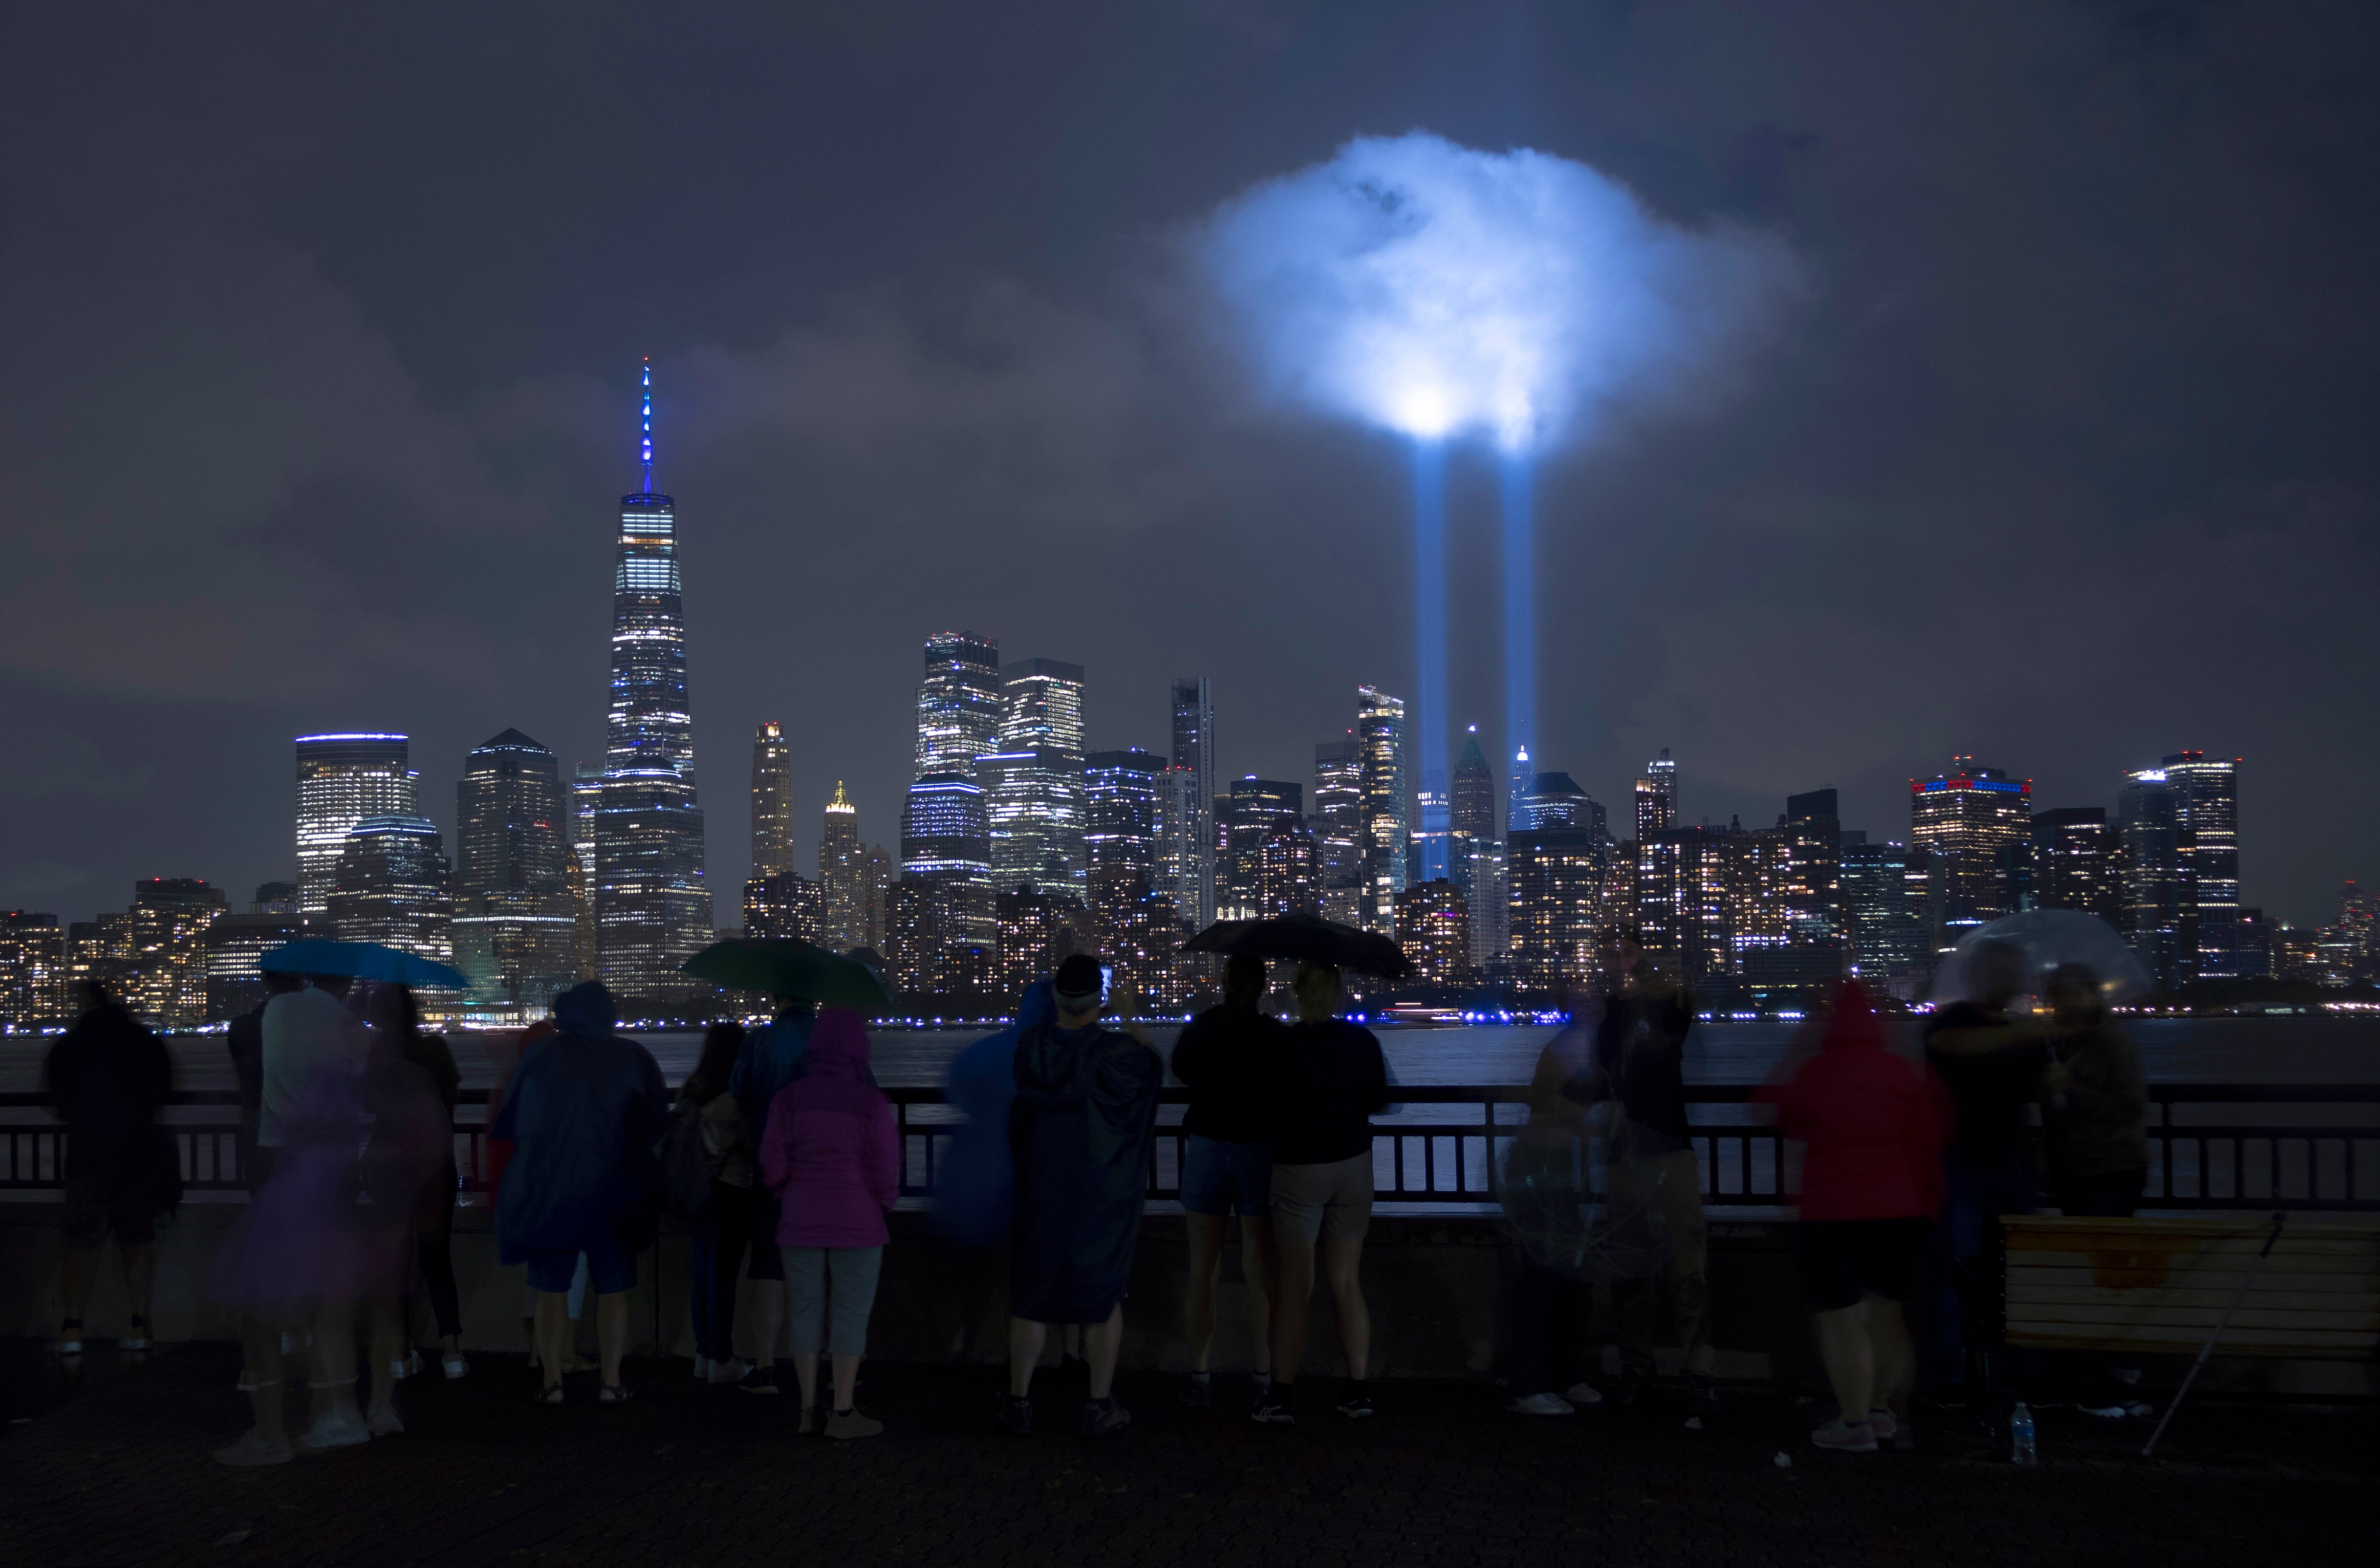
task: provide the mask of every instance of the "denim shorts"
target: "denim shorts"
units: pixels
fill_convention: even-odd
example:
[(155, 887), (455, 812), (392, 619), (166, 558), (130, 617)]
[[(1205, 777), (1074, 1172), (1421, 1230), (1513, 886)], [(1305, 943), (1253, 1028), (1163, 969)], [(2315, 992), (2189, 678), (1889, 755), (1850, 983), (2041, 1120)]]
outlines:
[(1228, 1142), (1193, 1134), (1187, 1136), (1180, 1175), (1180, 1200), (1185, 1212), (1221, 1217), (1236, 1212), (1245, 1217), (1265, 1217), (1270, 1212), (1272, 1163), (1270, 1141)]
[[(616, 1245), (586, 1250), (590, 1285), (598, 1295), (619, 1294), (633, 1289), (638, 1280), (634, 1253)], [(551, 1294), (565, 1294), (571, 1289), (580, 1254), (575, 1250), (535, 1248), (528, 1251), (526, 1281), (530, 1290)]]

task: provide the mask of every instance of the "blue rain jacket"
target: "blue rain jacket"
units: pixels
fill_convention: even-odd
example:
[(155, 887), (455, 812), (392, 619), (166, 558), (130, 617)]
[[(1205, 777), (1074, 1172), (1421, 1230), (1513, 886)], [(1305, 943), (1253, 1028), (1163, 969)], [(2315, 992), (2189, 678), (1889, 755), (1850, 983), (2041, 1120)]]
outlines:
[(618, 1246), (656, 1185), (655, 1147), (669, 1121), (668, 1095), (657, 1063), (643, 1046), (611, 1032), (617, 1017), (609, 994), (591, 983), (575, 988), (555, 1000), (558, 1032), (528, 1053), (516, 1071), (489, 1136), (512, 1139), (516, 1148), (498, 1196), (495, 1219), (504, 1262), (523, 1263), (531, 1250), (583, 1251)]

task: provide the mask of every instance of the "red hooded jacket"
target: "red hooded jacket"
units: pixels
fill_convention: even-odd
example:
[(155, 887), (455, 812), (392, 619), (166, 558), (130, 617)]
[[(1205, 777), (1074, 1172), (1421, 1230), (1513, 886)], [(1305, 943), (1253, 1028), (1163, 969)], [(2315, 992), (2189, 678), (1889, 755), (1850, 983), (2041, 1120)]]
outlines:
[(1782, 1089), (1761, 1096), (1778, 1105), (1780, 1132), (1806, 1142), (1800, 1214), (1804, 1221), (1889, 1219), (1935, 1215), (1940, 1206), (1941, 1153), (1955, 1118), (1948, 1095), (1934, 1076), (1887, 1049), (1880, 1023), (1858, 983), (1846, 981), (1839, 993), (1836, 1010), (1819, 1050)]

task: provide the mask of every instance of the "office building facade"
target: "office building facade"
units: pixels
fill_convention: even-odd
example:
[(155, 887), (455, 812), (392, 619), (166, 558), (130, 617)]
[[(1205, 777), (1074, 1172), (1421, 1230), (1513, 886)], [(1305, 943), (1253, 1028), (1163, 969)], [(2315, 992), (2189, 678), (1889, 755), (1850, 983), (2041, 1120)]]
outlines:
[(458, 787), (452, 939), (455, 963), (471, 981), (468, 1001), (476, 1008), (497, 1010), (509, 1021), (528, 1022), (544, 1015), (553, 996), (577, 981), (579, 912), (570, 886), (573, 820), (554, 753), (516, 729), (508, 729), (470, 752)]
[(762, 879), (795, 873), (794, 811), (790, 752), (778, 722), (765, 722), (756, 727), (751, 782), (751, 878)]
[(301, 912), (318, 917), (324, 914), (338, 859), (343, 853), (348, 831), (366, 817), (418, 814), (418, 777), (408, 764), (408, 737), (399, 733), (356, 732), (306, 735), (296, 738), (297, 825), (296, 834)]
[(2190, 838), (2190, 874), (2195, 921), (2189, 961), (2192, 979), (2245, 978), (2257, 973), (2252, 953), (2238, 951), (2241, 940), (2238, 833), (2238, 773), (2241, 759), (2209, 759), (2204, 751), (2189, 750), (2166, 756), (2159, 766), (2174, 794), (2177, 813)]
[(1669, 748), (1662, 748), (1634, 784), (1635, 839), (1642, 844), (1677, 825), (1677, 768)]
[(1449, 879), (1435, 879), (1409, 885), (1397, 898), (1395, 940), (1415, 972), (1414, 978), (1425, 984), (1457, 985), (1467, 979), (1472, 973), (1468, 904), (1463, 890)]
[(1949, 769), (1929, 780), (1911, 780), (1911, 846), (1928, 857), (1934, 939), (1938, 948), (1950, 946), (1968, 930), (2017, 910), (2014, 872), (2029, 850), (2032, 813), (2029, 780), (2014, 780), (1998, 769), (1974, 766), (1972, 757), (1955, 757)]
[(1395, 897), (1408, 882), (1409, 808), (1405, 740), (1406, 703), (1370, 686), (1359, 687), (1355, 736), (1362, 765), (1363, 811), (1363, 854), (1362, 923), (1367, 928), (1393, 934)]
[(990, 827), (994, 882), (1002, 891), (1025, 885), (1065, 887), (1080, 893), (1087, 881), (1082, 772), (1084, 753), (1084, 673), (1081, 666), (1052, 660), (1031, 659), (1002, 665), (1004, 705), (996, 752), (979, 758), (979, 776), (990, 796)]
[(1220, 784), (1216, 764), (1215, 721), (1210, 681), (1205, 677), (1182, 677), (1172, 684), (1172, 767), (1189, 772), (1189, 794), (1198, 814), (1196, 823), (1184, 823), (1185, 841), (1198, 847), (1195, 880), (1185, 877), (1172, 889), (1180, 918), (1201, 929), (1215, 920), (1219, 895), (1212, 804)]
[(1844, 833), (1839, 845), (1838, 875), (1850, 972), (1866, 986), (1911, 1001), (1922, 995), (1932, 968), (1933, 946), (1927, 918), (1925, 857), (1899, 841), (1869, 840), (1864, 833)]
[(1309, 820), (1317, 845), (1319, 908), (1323, 918), (1347, 925), (1363, 925), (1365, 852), (1366, 848), (1362, 749), (1351, 737), (1317, 745)]
[(2078, 910), (2093, 914), (2120, 930), (2123, 919), (2115, 833), (2105, 807), (2058, 808), (2037, 812), (2033, 817), (2027, 883), (2034, 908)]
[(0, 1031), (31, 1031), (60, 1023), (67, 1017), (66, 933), (55, 914), (13, 910), (0, 912)]
[(838, 780), (833, 796), (824, 808), (818, 864), (822, 909), (819, 942), (840, 954), (870, 943), (870, 935), (866, 906), (864, 851), (858, 831), (856, 807), (848, 797), (844, 784)]
[(977, 759), (995, 750), (1005, 700), (997, 641), (965, 630), (930, 635), (924, 646), (924, 674), (918, 693), (916, 770), (917, 776), (958, 776), (977, 780)]
[(326, 918), (333, 935), (337, 941), (382, 943), (443, 964), (455, 962), (452, 930), (455, 881), (439, 829), (429, 819), (416, 815), (368, 817), (351, 829), (335, 872)]
[(1220, 902), (1219, 919), (1260, 918), (1266, 909), (1260, 881), (1261, 857), (1264, 845), (1277, 833), (1303, 826), (1303, 790), (1299, 784), (1249, 776), (1231, 782), (1218, 814), (1218, 861)]

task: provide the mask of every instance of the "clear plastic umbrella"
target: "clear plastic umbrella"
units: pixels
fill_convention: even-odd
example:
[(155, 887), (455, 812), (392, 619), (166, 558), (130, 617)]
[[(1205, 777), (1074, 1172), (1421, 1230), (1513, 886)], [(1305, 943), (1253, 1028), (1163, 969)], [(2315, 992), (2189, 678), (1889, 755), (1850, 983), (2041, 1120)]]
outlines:
[(1937, 1006), (1972, 999), (1974, 994), (1974, 958), (1976, 949), (1989, 942), (2006, 942), (2024, 952), (2027, 961), (2026, 994), (2039, 995), (2049, 971), (2064, 964), (2084, 964), (2098, 977), (2103, 1001), (2112, 1006), (2152, 991), (2153, 979), (2119, 933), (2098, 917), (2078, 910), (2051, 909), (2021, 912), (1990, 922), (1964, 935), (1937, 969), (1930, 997)]

